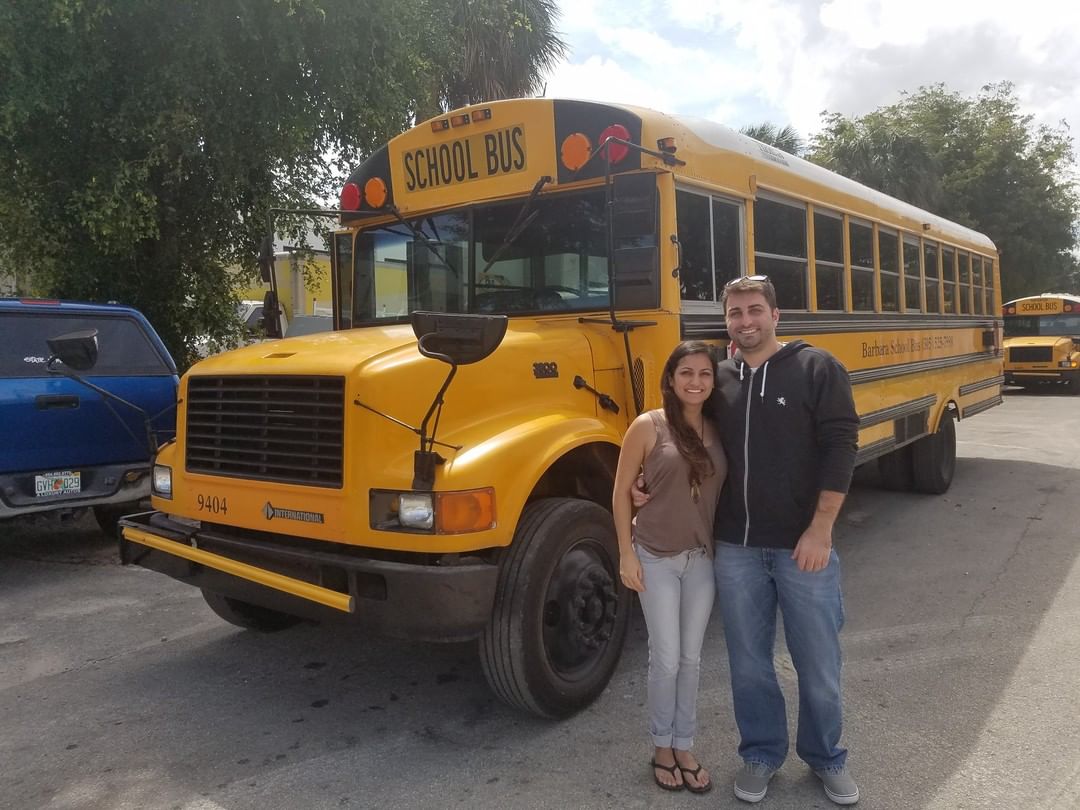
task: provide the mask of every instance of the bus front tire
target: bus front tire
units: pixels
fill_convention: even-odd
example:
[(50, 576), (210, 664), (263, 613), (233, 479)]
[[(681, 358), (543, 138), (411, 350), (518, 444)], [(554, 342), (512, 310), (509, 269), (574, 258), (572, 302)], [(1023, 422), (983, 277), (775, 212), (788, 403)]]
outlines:
[(573, 498), (548, 498), (533, 502), (525, 508), (512, 543), (501, 562), (493, 612), (479, 642), (482, 671), (495, 694), (508, 705), (553, 720), (569, 716), (591, 703), (605, 688), (617, 665), (627, 630), (631, 595), (618, 578), (618, 545), (610, 513), (594, 503)]
[(886, 455), (880, 456), (877, 460), (881, 485), (884, 489), (892, 491), (911, 491), (914, 487), (912, 449), (910, 444), (896, 449)]
[(249, 603), (211, 591), (203, 589), (201, 594), (212, 611), (225, 621), (238, 627), (258, 632), (269, 633), (284, 630), (300, 622), (301, 618), (267, 608)]
[(912, 443), (912, 467), (914, 491), (926, 494), (942, 494), (948, 490), (955, 471), (956, 447), (955, 423), (951, 413), (947, 411), (941, 417), (937, 431)]

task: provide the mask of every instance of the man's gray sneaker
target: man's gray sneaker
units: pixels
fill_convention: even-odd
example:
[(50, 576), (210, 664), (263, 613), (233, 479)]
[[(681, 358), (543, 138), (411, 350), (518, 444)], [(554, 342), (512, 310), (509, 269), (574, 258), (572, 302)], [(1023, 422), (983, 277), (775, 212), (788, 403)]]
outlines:
[(839, 805), (853, 805), (859, 800), (859, 790), (855, 781), (845, 767), (838, 769), (823, 769), (814, 771), (822, 782), (826, 795), (830, 800)]
[(762, 763), (754, 762), (745, 762), (742, 768), (737, 772), (734, 783), (734, 793), (737, 798), (746, 802), (755, 803), (760, 801), (765, 797), (769, 782), (777, 770)]

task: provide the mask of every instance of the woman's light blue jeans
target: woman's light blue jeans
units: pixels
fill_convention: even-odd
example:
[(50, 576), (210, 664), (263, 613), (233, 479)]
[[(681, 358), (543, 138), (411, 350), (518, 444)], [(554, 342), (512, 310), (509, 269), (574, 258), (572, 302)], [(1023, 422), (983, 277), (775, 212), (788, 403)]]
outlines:
[(654, 746), (663, 748), (672, 747), (683, 750), (691, 749), (696, 729), (696, 714), (700, 669), (700, 655), (705, 632), (714, 600), (715, 586), (712, 563), (703, 548), (685, 551), (673, 556), (657, 556), (638, 545), (636, 550), (642, 565), (645, 590), (639, 596), (648, 631), (649, 647), (648, 698), (649, 730)]
[(717, 542), (715, 550), (717, 597), (722, 615), (730, 665), (734, 711), (741, 738), (739, 754), (746, 761), (779, 768), (788, 754), (788, 732), (784, 698), (773, 666), (778, 606), (782, 614), (786, 641), (798, 677), (799, 705), (796, 752), (813, 770), (843, 768), (848, 752), (839, 746), (842, 728), (840, 631), (843, 618), (839, 560), (834, 550), (825, 569), (812, 573), (800, 571), (789, 549), (764, 549)]

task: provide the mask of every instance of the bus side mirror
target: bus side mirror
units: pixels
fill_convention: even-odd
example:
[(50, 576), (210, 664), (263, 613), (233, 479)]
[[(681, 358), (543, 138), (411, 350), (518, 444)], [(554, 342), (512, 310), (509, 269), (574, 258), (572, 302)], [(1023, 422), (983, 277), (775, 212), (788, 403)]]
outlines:
[(267, 234), (262, 240), (258, 257), (258, 262), (261, 278), (264, 283), (271, 284), (274, 266), (274, 250), (273, 237)]
[(612, 241), (613, 245), (612, 265), (614, 282), (613, 301), (614, 309), (648, 309), (659, 307), (658, 197), (655, 174), (650, 173), (618, 174), (613, 177)]
[(279, 338), (283, 337), (281, 326), (280, 313), (280, 308), (276, 291), (270, 290), (264, 294), (263, 309), (263, 332), (267, 338)]
[(54, 358), (58, 359), (68, 368), (74, 371), (87, 371), (93, 368), (98, 357), (98, 329), (89, 329), (65, 334), (54, 338), (47, 339), (47, 344)]
[(413, 330), (418, 339), (418, 349), (422, 355), (443, 361), (453, 366), (470, 364), (485, 359), (501, 344), (509, 322), (506, 316), (461, 314), (416, 311), (410, 316)]

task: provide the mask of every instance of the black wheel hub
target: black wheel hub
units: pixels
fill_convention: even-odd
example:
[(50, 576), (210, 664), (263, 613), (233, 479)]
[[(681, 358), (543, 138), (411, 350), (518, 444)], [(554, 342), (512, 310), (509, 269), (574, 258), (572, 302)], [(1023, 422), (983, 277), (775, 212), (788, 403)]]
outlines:
[(605, 562), (607, 556), (597, 543), (587, 541), (578, 544), (567, 551), (559, 561), (549, 581), (543, 608), (543, 636), (548, 659), (553, 669), (564, 677), (572, 678), (585, 672), (602, 654), (615, 626), (618, 591), (613, 575)]

